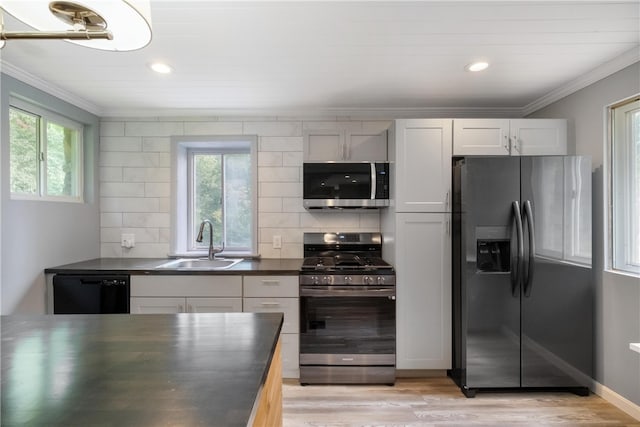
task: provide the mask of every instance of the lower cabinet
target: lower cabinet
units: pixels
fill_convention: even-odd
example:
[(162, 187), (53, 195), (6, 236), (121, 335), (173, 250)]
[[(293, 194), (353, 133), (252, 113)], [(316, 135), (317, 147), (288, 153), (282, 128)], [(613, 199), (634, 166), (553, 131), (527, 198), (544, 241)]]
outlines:
[(131, 283), (130, 313), (135, 314), (150, 314), (236, 312), (277, 312), (285, 314), (280, 338), (282, 369), (282, 376), (289, 378), (299, 378), (299, 305), (298, 276), (277, 276), (267, 275), (263, 276), (183, 275), (160, 275), (140, 276), (132, 275)]
[(451, 258), (450, 213), (396, 213), (395, 260), (397, 287), (397, 369), (451, 369)]
[(137, 276), (133, 275), (131, 279), (131, 287), (130, 310), (131, 314), (176, 313), (190, 312), (197, 313), (236, 312), (242, 312), (242, 276), (194, 275), (171, 275)]
[(280, 312), (284, 314), (284, 319), (281, 333), (282, 355), (282, 375), (286, 378), (299, 378), (299, 287), (298, 276), (243, 276), (243, 312)]

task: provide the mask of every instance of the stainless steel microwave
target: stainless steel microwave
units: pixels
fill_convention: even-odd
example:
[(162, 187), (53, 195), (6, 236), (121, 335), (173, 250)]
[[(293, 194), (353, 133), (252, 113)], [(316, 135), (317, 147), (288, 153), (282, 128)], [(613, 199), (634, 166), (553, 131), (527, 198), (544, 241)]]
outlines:
[(389, 164), (385, 162), (320, 162), (316, 163), (303, 163), (303, 204), (306, 209), (368, 209), (389, 206)]

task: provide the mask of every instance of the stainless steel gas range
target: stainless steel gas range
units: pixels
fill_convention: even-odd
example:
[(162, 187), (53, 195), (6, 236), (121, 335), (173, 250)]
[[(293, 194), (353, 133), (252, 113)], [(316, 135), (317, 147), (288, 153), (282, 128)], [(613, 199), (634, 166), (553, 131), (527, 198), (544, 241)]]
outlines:
[(395, 272), (392, 266), (382, 259), (382, 236), (378, 233), (304, 233), (304, 260), (300, 273), (300, 384), (365, 384), (374, 383), (393, 384), (395, 380), (395, 345), (396, 341), (395, 320)]

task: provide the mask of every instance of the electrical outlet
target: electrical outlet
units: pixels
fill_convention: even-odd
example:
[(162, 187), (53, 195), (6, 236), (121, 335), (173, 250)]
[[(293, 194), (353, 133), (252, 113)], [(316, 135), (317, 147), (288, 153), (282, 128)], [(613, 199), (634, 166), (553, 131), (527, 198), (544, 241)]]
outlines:
[(121, 234), (121, 247), (129, 249), (135, 247), (135, 234)]
[(280, 235), (273, 235), (273, 238), (272, 245), (274, 249), (280, 249), (282, 246), (282, 240)]

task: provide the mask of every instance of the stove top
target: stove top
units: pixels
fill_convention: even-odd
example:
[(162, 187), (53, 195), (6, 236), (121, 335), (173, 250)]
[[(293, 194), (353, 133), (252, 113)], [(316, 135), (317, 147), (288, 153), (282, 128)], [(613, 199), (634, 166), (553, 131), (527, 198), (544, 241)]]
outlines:
[(332, 256), (311, 256), (304, 259), (301, 270), (324, 271), (361, 270), (366, 271), (370, 270), (387, 269), (392, 269), (393, 267), (381, 258), (364, 255), (352, 254), (337, 254)]
[(304, 233), (304, 259), (301, 269), (301, 274), (345, 275), (389, 275), (394, 274), (393, 266), (382, 259), (382, 238), (380, 233)]

